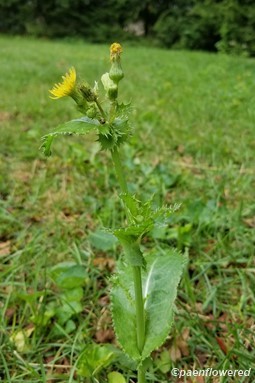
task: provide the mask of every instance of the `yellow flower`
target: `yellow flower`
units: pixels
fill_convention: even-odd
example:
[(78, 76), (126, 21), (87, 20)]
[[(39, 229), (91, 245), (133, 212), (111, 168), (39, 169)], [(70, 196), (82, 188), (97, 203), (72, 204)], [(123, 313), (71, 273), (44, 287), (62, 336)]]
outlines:
[(65, 76), (62, 76), (63, 81), (60, 83), (55, 84), (53, 88), (48, 91), (55, 97), (50, 96), (50, 98), (55, 99), (56, 99), (67, 96), (71, 96), (75, 93), (76, 87), (76, 72), (74, 67), (70, 68), (68, 73), (65, 74)]
[(110, 48), (110, 60), (112, 61), (117, 58), (119, 58), (121, 53), (123, 52), (122, 46), (118, 43), (113, 43)]

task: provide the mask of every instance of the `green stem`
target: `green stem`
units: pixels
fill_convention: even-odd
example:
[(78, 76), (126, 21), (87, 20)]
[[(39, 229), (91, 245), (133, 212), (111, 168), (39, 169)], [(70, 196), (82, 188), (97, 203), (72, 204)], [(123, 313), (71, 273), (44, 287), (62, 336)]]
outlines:
[(143, 366), (144, 365), (142, 365), (138, 367), (138, 383), (146, 383), (145, 374), (145, 370)]
[(106, 115), (97, 98), (95, 101), (95, 102), (104, 120), (106, 120)]
[[(133, 266), (134, 287), (135, 291), (136, 316), (137, 343), (138, 350), (142, 353), (145, 341), (145, 324), (144, 303), (142, 287), (141, 267), (137, 266)], [(128, 189), (121, 162), (119, 153), (118, 148), (114, 148), (111, 153), (112, 153), (112, 157), (115, 167), (116, 174), (122, 193), (128, 194)], [(138, 369), (138, 383), (146, 383), (145, 376), (145, 370), (142, 364)], [(129, 216), (127, 213), (127, 217), (129, 220)]]
[(112, 101), (109, 115), (110, 115), (109, 122), (112, 123), (115, 117), (117, 104), (117, 103), (116, 99), (115, 101)]
[(118, 149), (117, 147), (113, 149), (111, 153), (112, 153), (112, 157), (115, 167), (116, 174), (122, 193), (127, 194), (128, 194), (128, 189), (123, 170)]

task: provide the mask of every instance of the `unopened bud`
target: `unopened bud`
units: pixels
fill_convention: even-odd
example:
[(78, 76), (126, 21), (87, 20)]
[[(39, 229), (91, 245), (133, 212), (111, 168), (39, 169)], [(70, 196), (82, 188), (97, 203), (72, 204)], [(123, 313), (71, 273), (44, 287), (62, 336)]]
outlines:
[(114, 82), (118, 84), (118, 83), (124, 76), (123, 70), (122, 70), (120, 62), (116, 61), (114, 62), (113, 62), (111, 67), (110, 70), (109, 75), (110, 79), (114, 81)]
[(86, 101), (91, 102), (92, 102), (96, 101), (97, 97), (95, 93), (91, 87), (87, 84), (82, 84), (79, 89), (80, 89), (81, 92)]
[(121, 54), (123, 51), (122, 46), (118, 43), (113, 43), (110, 48), (110, 58), (111, 62), (112, 62), (117, 59), (119, 59)]
[(124, 76), (124, 74), (121, 65), (121, 61), (120, 56), (122, 52), (122, 48), (120, 44), (118, 43), (113, 43), (110, 48), (110, 58), (112, 65), (109, 74), (110, 79), (114, 81), (117, 84)]
[(96, 109), (95, 105), (91, 105), (87, 111), (86, 114), (89, 118), (95, 118), (97, 113), (97, 109)]
[(116, 100), (116, 99), (118, 95), (118, 87), (116, 83), (109, 77), (109, 73), (105, 73), (101, 78), (102, 83), (109, 99), (112, 101)]

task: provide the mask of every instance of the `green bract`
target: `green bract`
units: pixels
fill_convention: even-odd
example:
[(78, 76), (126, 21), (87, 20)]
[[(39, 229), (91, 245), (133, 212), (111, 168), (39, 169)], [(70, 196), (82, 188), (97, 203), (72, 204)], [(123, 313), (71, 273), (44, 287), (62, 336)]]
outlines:
[(105, 73), (101, 78), (102, 83), (107, 96), (112, 101), (116, 99), (118, 94), (118, 87), (116, 83), (110, 78), (109, 73)]

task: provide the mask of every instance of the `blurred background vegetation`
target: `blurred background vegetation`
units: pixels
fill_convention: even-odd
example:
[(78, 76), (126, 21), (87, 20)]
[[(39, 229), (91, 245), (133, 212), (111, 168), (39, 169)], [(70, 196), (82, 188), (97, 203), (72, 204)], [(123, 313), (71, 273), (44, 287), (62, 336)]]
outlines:
[(145, 1), (133, 0), (49, 0), (40, 1), (36, 0), (25, 1), (20, 0), (0, 0), (0, 11), (1, 15), (0, 28), (0, 33), (21, 34), (50, 38), (81, 37), (87, 41), (99, 43), (105, 42), (110, 43), (114, 34), (116, 40), (126, 40), (143, 41), (170, 48), (179, 49), (190, 49), (212, 51), (218, 51), (226, 53), (243, 54), (249, 56), (255, 56), (255, 4), (253, 0), (159, 0), (155, 1), (149, 0)]

